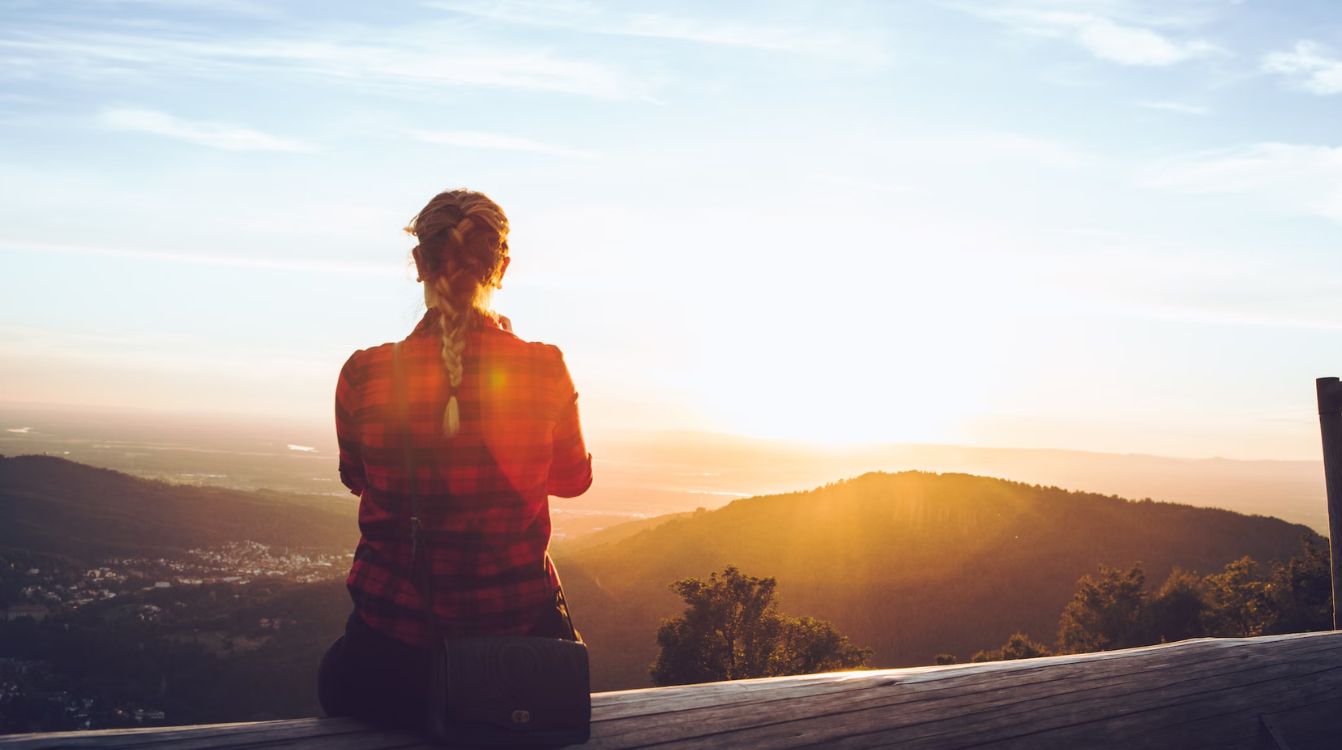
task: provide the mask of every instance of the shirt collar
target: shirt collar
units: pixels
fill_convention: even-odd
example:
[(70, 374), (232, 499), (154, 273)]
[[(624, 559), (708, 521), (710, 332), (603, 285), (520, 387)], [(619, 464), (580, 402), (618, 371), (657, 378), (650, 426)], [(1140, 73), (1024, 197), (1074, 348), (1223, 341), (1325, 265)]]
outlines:
[[(431, 334), (436, 335), (438, 331), (438, 320), (442, 312), (437, 307), (429, 307), (411, 333), (409, 337), (417, 337)], [(500, 316), (480, 315), (481, 327), (499, 328), (505, 330), (511, 329), (500, 322), (507, 319)]]

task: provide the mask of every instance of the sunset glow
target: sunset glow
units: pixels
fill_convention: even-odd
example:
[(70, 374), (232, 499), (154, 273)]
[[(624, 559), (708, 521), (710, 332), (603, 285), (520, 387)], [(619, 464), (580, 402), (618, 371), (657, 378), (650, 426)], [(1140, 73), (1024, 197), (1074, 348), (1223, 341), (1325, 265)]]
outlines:
[(327, 426), (336, 371), (352, 350), (405, 336), (423, 310), (401, 226), (439, 188), (464, 185), (490, 193), (511, 215), (513, 263), (496, 303), (521, 336), (563, 346), (591, 430), (696, 430), (832, 444), (912, 441), (1250, 458), (1317, 458), (1312, 379), (1336, 371), (1342, 299), (1337, 240), (1342, 191), (1337, 125), (1342, 44), (1324, 33), (1339, 20), (1333, 4), (1012, 0), (1008, 2), (649, 4), (450, 1), (407, 5), (374, 17), (345, 2), (297, 10), (254, 4), (14, 4), (3, 12), (0, 165), (0, 399), (9, 404), (78, 404), (255, 415)]

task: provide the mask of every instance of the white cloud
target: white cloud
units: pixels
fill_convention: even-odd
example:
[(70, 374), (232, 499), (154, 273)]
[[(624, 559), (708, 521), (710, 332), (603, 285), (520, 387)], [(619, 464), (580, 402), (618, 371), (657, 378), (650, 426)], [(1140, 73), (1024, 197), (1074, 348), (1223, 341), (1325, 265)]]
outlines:
[(171, 37), (146, 33), (86, 32), (57, 27), (42, 31), (0, 32), (0, 50), (7, 63), (0, 76), (35, 78), (59, 74), (93, 81), (139, 76), (160, 77), (165, 70), (202, 78), (235, 79), (240, 75), (294, 76), (369, 87), (385, 94), (389, 87), (435, 88), (464, 86), (547, 91), (603, 98), (648, 98), (623, 74), (599, 64), (556, 55), (545, 49), (483, 43), (479, 38), (464, 37), (459, 24), (421, 24), (409, 29), (317, 28), (300, 37), (208, 37), (207, 32), (179, 33)]
[(1202, 116), (1209, 114), (1210, 110), (1206, 106), (1195, 105), (1171, 101), (1143, 101), (1138, 103), (1138, 106), (1149, 109), (1173, 112), (1182, 114)]
[(370, 275), (404, 276), (406, 270), (394, 263), (385, 264), (363, 263), (332, 259), (310, 258), (266, 258), (239, 256), (223, 256), (184, 251), (153, 251), (104, 246), (31, 241), (20, 239), (0, 238), (0, 250), (27, 251), (103, 256), (132, 259), (215, 266), (270, 270), (348, 274), (365, 276)]
[(1073, 10), (1053, 10), (1046, 7), (991, 4), (984, 6), (972, 6), (969, 11), (980, 17), (1000, 23), (1017, 32), (1048, 38), (1066, 39), (1082, 47), (1096, 58), (1129, 66), (1167, 66), (1222, 52), (1218, 46), (1202, 39), (1180, 40), (1136, 22), (1118, 20), (1101, 12), (1081, 12)]
[(125, 108), (104, 110), (97, 119), (104, 126), (112, 129), (157, 135), (224, 150), (237, 151), (264, 151), (307, 152), (316, 150), (310, 144), (273, 135), (245, 127), (211, 122), (187, 120), (152, 110)]
[(587, 158), (593, 156), (592, 152), (558, 146), (510, 135), (478, 131), (411, 131), (410, 136), (427, 143), (457, 147), (528, 152), (554, 156)]
[(879, 65), (889, 62), (889, 52), (879, 40), (860, 32), (822, 29), (813, 24), (771, 25), (753, 19), (747, 23), (716, 19), (711, 21), (661, 13), (629, 13), (611, 12), (611, 7), (569, 0), (432, 0), (424, 5), (455, 13), (502, 23), (564, 29), (582, 33), (684, 41), (702, 44), (811, 55)]
[(1264, 205), (1286, 213), (1303, 213), (1319, 216), (1342, 223), (1342, 147), (1278, 143), (1261, 143), (1235, 148), (1206, 151), (1167, 160), (1146, 169), (1138, 181), (1146, 187), (1183, 192), (1215, 194), (1249, 194)]
[(242, 0), (99, 0), (92, 6), (123, 6), (123, 10), (142, 8), (154, 12), (189, 10), (231, 14), (259, 18), (272, 19), (281, 15), (279, 9), (264, 4)]
[(1291, 51), (1270, 53), (1263, 58), (1263, 69), (1268, 72), (1287, 76), (1295, 87), (1319, 95), (1329, 95), (1342, 93), (1342, 59), (1332, 56), (1330, 50), (1321, 44), (1306, 40), (1297, 41)]

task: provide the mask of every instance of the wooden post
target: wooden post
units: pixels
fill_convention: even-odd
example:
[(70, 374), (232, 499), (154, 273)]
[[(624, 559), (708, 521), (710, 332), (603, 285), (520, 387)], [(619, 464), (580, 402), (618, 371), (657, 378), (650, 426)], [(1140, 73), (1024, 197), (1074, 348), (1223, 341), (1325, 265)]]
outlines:
[(1319, 409), (1328, 511), (1333, 600), (1333, 629), (1342, 629), (1342, 620), (1339, 616), (1339, 608), (1342, 604), (1342, 382), (1336, 376), (1316, 379), (1317, 396)]

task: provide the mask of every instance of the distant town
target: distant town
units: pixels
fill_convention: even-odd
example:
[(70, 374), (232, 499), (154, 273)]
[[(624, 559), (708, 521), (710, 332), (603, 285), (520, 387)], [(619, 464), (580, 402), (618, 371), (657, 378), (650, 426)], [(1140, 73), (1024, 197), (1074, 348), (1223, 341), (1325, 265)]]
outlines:
[(48, 563), (48, 567), (24, 567), (14, 561), (6, 561), (3, 570), (7, 590), (17, 589), (21, 600), (4, 602), (3, 615), (7, 621), (29, 616), (39, 621), (58, 609), (76, 609), (87, 604), (139, 591), (211, 584), (246, 584), (257, 579), (280, 580), (295, 583), (311, 583), (343, 577), (348, 571), (352, 554), (297, 552), (248, 541), (227, 543), (213, 548), (188, 550), (181, 558), (109, 558), (100, 566), (77, 571), (59, 563)]
[[(157, 629), (189, 611), (200, 612), (201, 597), (216, 598), (221, 591), (247, 592), (253, 583), (310, 584), (340, 580), (347, 574), (352, 555), (286, 549), (247, 541), (189, 550), (176, 557), (111, 557), (90, 568), (55, 556), (39, 556), (12, 550), (0, 551), (0, 619), (10, 628), (43, 628), (49, 619), (59, 617), (60, 627), (69, 630), (69, 619), (98, 602), (117, 607), (116, 601), (126, 601), (122, 616), (138, 623), (137, 627)], [(0, 658), (0, 716), (13, 721), (27, 716), (28, 726), (5, 726), (0, 731), (11, 731), (147, 726), (168, 723), (171, 719), (162, 707), (83, 693), (44, 658)], [(192, 631), (174, 637), (210, 652), (221, 649), (235, 652), (255, 648), (259, 639)], [(295, 626), (295, 619), (274, 614), (258, 617), (244, 626), (252, 634), (274, 633)]]

